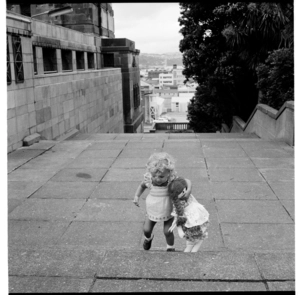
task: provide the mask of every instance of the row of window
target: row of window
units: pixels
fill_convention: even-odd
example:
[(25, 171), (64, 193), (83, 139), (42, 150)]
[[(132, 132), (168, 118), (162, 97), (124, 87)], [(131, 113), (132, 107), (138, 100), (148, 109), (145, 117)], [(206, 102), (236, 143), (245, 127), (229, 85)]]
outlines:
[[(13, 54), (13, 60), (15, 72), (15, 79), (16, 83), (20, 83), (24, 82), (24, 74), (22, 52), (21, 38), (18, 36), (12, 36)], [(57, 72), (57, 62), (56, 49), (52, 48), (42, 47), (43, 57), (44, 74)], [(61, 49), (62, 71), (73, 71), (72, 50)], [(84, 51), (76, 51), (76, 70), (85, 70)], [(136, 83), (133, 87), (133, 101), (135, 110), (140, 106), (140, 92), (139, 85)], [(12, 80), (11, 71), (11, 67), (8, 41), (7, 44), (7, 84), (11, 84)], [(95, 67), (94, 52), (87, 52), (87, 61), (88, 69), (94, 69)], [(33, 54), (34, 74), (38, 74), (36, 52), (36, 46), (33, 46)]]
[(171, 83), (172, 85), (173, 81), (160, 81), (160, 84), (164, 84)]
[[(24, 82), (24, 71), (23, 64), (22, 47), (21, 38), (18, 36), (12, 35), (13, 62), (15, 73), (15, 79), (16, 83), (20, 83)], [(42, 47), (43, 56), (43, 60), (44, 74), (57, 72), (57, 57), (55, 48)], [(62, 49), (61, 50), (62, 71), (73, 71), (72, 50)], [(84, 51), (76, 51), (76, 70), (85, 70)], [(9, 44), (7, 38), (7, 82), (8, 86), (12, 82), (11, 65), (9, 50)], [(87, 69), (95, 69), (95, 61), (93, 52), (87, 52)], [(36, 55), (36, 46), (33, 46), (33, 54), (34, 74), (38, 74), (37, 60)]]
[[(42, 47), (43, 55), (43, 59), (44, 73), (50, 73), (57, 72), (57, 60), (56, 49), (54, 48)], [(62, 49), (61, 50), (62, 71), (73, 71), (72, 50)], [(76, 55), (76, 70), (85, 70), (85, 66), (84, 53), (83, 51), (75, 51)], [(87, 65), (88, 69), (95, 69), (95, 65), (94, 54), (93, 52), (87, 52)], [(38, 73), (37, 69), (36, 52), (36, 46), (33, 47), (34, 67), (34, 73), (36, 74)]]

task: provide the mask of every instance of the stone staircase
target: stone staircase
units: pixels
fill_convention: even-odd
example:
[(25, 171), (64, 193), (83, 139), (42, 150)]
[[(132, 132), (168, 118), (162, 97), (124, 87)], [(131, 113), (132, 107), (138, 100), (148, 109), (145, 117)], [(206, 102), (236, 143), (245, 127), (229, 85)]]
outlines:
[[(9, 292), (115, 292), (204, 291), (248, 291), (295, 290), (294, 226), (294, 149), (285, 143), (263, 140), (254, 135), (225, 133), (215, 134), (177, 134), (173, 133), (145, 134), (80, 134), (62, 142), (42, 141), (29, 147), (22, 148), (8, 155), (8, 200)], [(154, 228), (154, 238), (150, 252), (142, 250), (143, 235), (142, 228), (144, 218), (146, 191), (142, 196), (140, 209), (132, 204), (134, 193), (143, 176), (147, 159), (154, 151), (166, 151), (175, 157), (177, 174), (192, 180), (193, 194), (210, 212), (209, 236), (198, 253), (183, 253), (185, 242), (175, 233), (176, 252), (166, 252), (161, 222)]]

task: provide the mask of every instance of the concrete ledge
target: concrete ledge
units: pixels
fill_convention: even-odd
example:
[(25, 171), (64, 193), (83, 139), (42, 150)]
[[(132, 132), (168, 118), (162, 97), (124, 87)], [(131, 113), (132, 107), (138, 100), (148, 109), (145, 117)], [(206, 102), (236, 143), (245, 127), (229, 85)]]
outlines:
[(63, 135), (55, 139), (58, 141), (63, 141), (71, 138), (76, 136), (79, 132), (79, 130), (78, 129), (74, 129), (72, 130), (66, 134)]
[(294, 101), (288, 101), (277, 111), (271, 107), (264, 104), (258, 104), (247, 121), (246, 123), (240, 118), (236, 116), (233, 117), (233, 124), (230, 133), (253, 133), (257, 134), (260, 138), (267, 139), (271, 139), (283, 141), (292, 146), (294, 145)]
[(28, 136), (23, 139), (23, 146), (29, 146), (35, 143), (40, 141), (41, 137), (41, 135), (37, 133), (35, 133), (33, 134)]

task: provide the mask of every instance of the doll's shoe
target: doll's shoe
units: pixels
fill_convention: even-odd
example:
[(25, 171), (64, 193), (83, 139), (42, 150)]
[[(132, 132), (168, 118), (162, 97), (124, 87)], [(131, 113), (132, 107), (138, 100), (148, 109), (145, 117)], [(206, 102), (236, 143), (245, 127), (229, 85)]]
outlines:
[(143, 245), (144, 250), (149, 250), (151, 247), (152, 241), (154, 237), (154, 235), (150, 241), (149, 241), (145, 239)]
[(175, 248), (169, 248), (165, 251), (170, 252), (175, 252)]

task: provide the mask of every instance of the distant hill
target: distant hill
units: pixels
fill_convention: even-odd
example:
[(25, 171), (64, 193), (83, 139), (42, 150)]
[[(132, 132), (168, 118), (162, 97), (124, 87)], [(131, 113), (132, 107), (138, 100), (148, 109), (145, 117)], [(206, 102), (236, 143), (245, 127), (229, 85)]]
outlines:
[(144, 67), (161, 66), (165, 65), (166, 60), (167, 62), (166, 66), (171, 66), (174, 64), (178, 64), (176, 65), (181, 66), (183, 65), (182, 60), (182, 54), (180, 53), (172, 53), (158, 54), (144, 53), (140, 53), (139, 58), (140, 63), (140, 67)]

